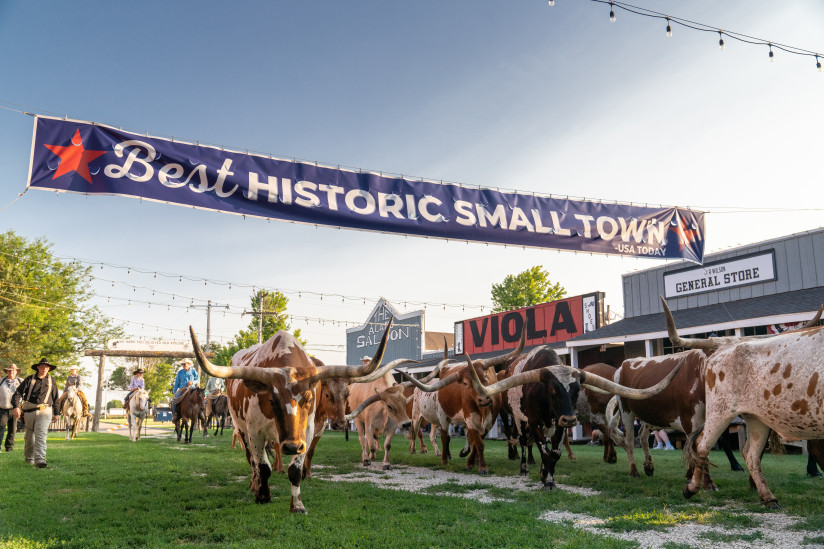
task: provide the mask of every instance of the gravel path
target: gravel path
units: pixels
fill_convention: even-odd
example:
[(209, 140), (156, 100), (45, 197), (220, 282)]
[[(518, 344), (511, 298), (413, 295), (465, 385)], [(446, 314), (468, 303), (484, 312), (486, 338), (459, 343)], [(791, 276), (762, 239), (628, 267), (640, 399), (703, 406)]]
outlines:
[[(612, 532), (600, 527), (604, 521), (595, 517), (560, 511), (546, 511), (538, 519), (559, 523), (566, 523), (600, 536), (610, 536), (624, 540), (637, 542), (641, 547), (660, 548), (666, 543), (687, 544), (693, 547), (710, 549), (722, 546), (733, 549), (780, 547), (802, 547), (804, 537), (814, 535), (808, 532), (790, 530), (798, 520), (782, 513), (738, 513), (752, 519), (758, 526), (751, 528), (733, 529), (723, 526), (702, 525), (694, 523), (680, 523), (661, 531), (644, 531)], [(513, 500), (490, 494), (487, 490), (479, 489), (455, 493), (449, 489), (448, 484), (497, 487), (508, 490), (536, 491), (541, 489), (535, 481), (524, 477), (508, 477), (467, 475), (418, 467), (396, 466), (389, 470), (383, 470), (381, 463), (373, 463), (370, 467), (347, 474), (335, 474), (334, 468), (313, 466), (313, 470), (318, 469), (316, 478), (338, 482), (369, 482), (380, 488), (441, 496), (461, 497), (484, 503)], [(760, 533), (760, 539), (723, 541), (699, 538), (704, 533), (714, 533), (726, 536), (752, 536)], [(596, 490), (558, 484), (558, 489), (589, 497), (600, 495)], [(442, 492), (432, 488), (446, 484)], [(805, 548), (824, 547), (820, 545), (806, 545)]]

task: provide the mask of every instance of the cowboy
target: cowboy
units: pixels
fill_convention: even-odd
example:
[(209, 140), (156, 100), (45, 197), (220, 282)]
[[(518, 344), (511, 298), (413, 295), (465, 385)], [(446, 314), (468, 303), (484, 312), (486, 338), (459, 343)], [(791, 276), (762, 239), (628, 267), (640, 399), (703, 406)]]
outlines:
[(20, 369), (16, 364), (13, 363), (4, 369), (6, 376), (0, 379), (0, 441), (2, 441), (4, 432), (6, 432), (4, 445), (7, 453), (13, 450), (15, 436), (17, 428), (17, 419), (12, 416), (12, 396), (22, 381), (17, 375)]
[(367, 355), (361, 358), (362, 362), (363, 365), (367, 365), (372, 359), (373, 358)]
[(57, 383), (49, 373), (57, 367), (48, 362), (47, 358), (42, 358), (40, 362), (31, 366), (36, 373), (29, 376), (19, 385), (12, 398), (13, 414), (16, 419), (20, 418), (21, 413), (25, 413), (25, 446), (24, 453), (26, 462), (38, 468), (46, 468), (46, 442), (49, 426), (52, 421), (57, 421), (58, 417), (54, 412), (54, 406), (58, 399)]
[(199, 382), (199, 377), (197, 371), (191, 368), (193, 361), (187, 358), (181, 362), (181, 369), (177, 372), (172, 390), (174, 394), (170, 404), (172, 408), (172, 422), (176, 421), (180, 414), (180, 410), (179, 403), (183, 396), (187, 391), (189, 387), (197, 386)]
[(82, 403), (82, 416), (85, 417), (89, 415), (89, 408), (87, 399), (84, 393), (80, 388), (83, 383), (79, 374), (79, 370), (77, 366), (71, 366), (69, 376), (67, 377), (63, 392), (61, 395), (56, 408), (58, 412), (62, 409), (68, 387), (73, 386), (76, 388), (76, 392)]
[(129, 391), (124, 400), (124, 409), (128, 409), (128, 403), (130, 398), (136, 391), (141, 389), (145, 390), (145, 381), (143, 377), (145, 370), (139, 367), (133, 371), (133, 376), (130, 382)]
[(220, 396), (224, 394), (225, 388), (225, 382), (223, 378), (213, 376), (206, 382), (205, 391), (207, 397), (205, 401), (205, 415), (207, 419), (212, 413), (212, 406), (215, 400)]

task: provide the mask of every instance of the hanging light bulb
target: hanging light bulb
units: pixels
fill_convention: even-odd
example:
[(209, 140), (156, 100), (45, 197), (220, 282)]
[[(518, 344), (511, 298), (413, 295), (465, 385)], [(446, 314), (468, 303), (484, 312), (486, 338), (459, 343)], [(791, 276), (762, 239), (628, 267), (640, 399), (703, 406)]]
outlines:
[(822, 64), (818, 58), (817, 54), (815, 57), (816, 59), (816, 66), (819, 72), (822, 72)]
[(610, 11), (609, 15), (610, 21), (614, 23), (616, 21), (615, 14), (613, 10), (613, 4), (614, 3), (610, 2)]
[(771, 44), (769, 44), (769, 60), (770, 62), (774, 62), (774, 54), (771, 48)]
[(719, 47), (722, 52), (725, 48), (725, 45), (721, 31), (719, 31)]
[(555, 4), (555, 0), (548, 0), (548, 3), (549, 7), (553, 7)]
[(671, 27), (669, 18), (667, 16), (667, 22), (666, 33), (667, 37), (672, 37), (672, 29)]

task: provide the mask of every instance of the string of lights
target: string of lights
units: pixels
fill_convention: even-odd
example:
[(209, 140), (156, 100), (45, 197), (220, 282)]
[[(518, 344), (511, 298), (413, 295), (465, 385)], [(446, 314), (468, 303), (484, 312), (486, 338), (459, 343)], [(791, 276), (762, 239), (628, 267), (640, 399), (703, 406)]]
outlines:
[[(666, 37), (673, 37), (673, 24), (689, 29), (718, 35), (718, 46), (723, 51), (726, 47), (725, 37), (740, 42), (760, 46), (766, 46), (768, 50), (768, 60), (773, 63), (775, 57), (773, 49), (795, 55), (814, 58), (816, 67), (821, 73), (822, 69), (821, 60), (824, 56), (821, 52), (817, 52), (765, 39), (752, 36), (722, 28), (663, 13), (615, 0), (589, 0), (597, 3), (608, 4), (610, 8), (609, 15), (610, 22), (616, 22), (617, 18), (615, 12), (616, 8), (633, 14), (666, 21)], [(555, 6), (555, 0), (548, 0), (548, 6)]]

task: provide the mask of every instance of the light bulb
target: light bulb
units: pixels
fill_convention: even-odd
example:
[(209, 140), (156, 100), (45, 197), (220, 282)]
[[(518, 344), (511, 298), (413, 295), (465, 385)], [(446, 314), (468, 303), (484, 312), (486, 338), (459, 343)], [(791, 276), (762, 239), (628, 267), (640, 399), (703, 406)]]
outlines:
[(672, 37), (672, 29), (670, 24), (669, 19), (667, 19), (667, 23), (666, 32), (667, 37)]
[(725, 48), (725, 45), (721, 32), (719, 32), (719, 47), (722, 52)]
[(771, 44), (770, 46), (769, 53), (769, 60), (770, 62), (774, 62), (774, 54), (771, 48)]
[(815, 56), (816, 60), (816, 66), (819, 72), (822, 72), (822, 64), (818, 58), (818, 56)]
[(610, 18), (610, 22), (613, 22), (613, 24), (616, 20), (615, 13), (611, 9), (609, 17)]
[(549, 6), (551, 7), (555, 5), (555, 0), (549, 0), (548, 3)]

